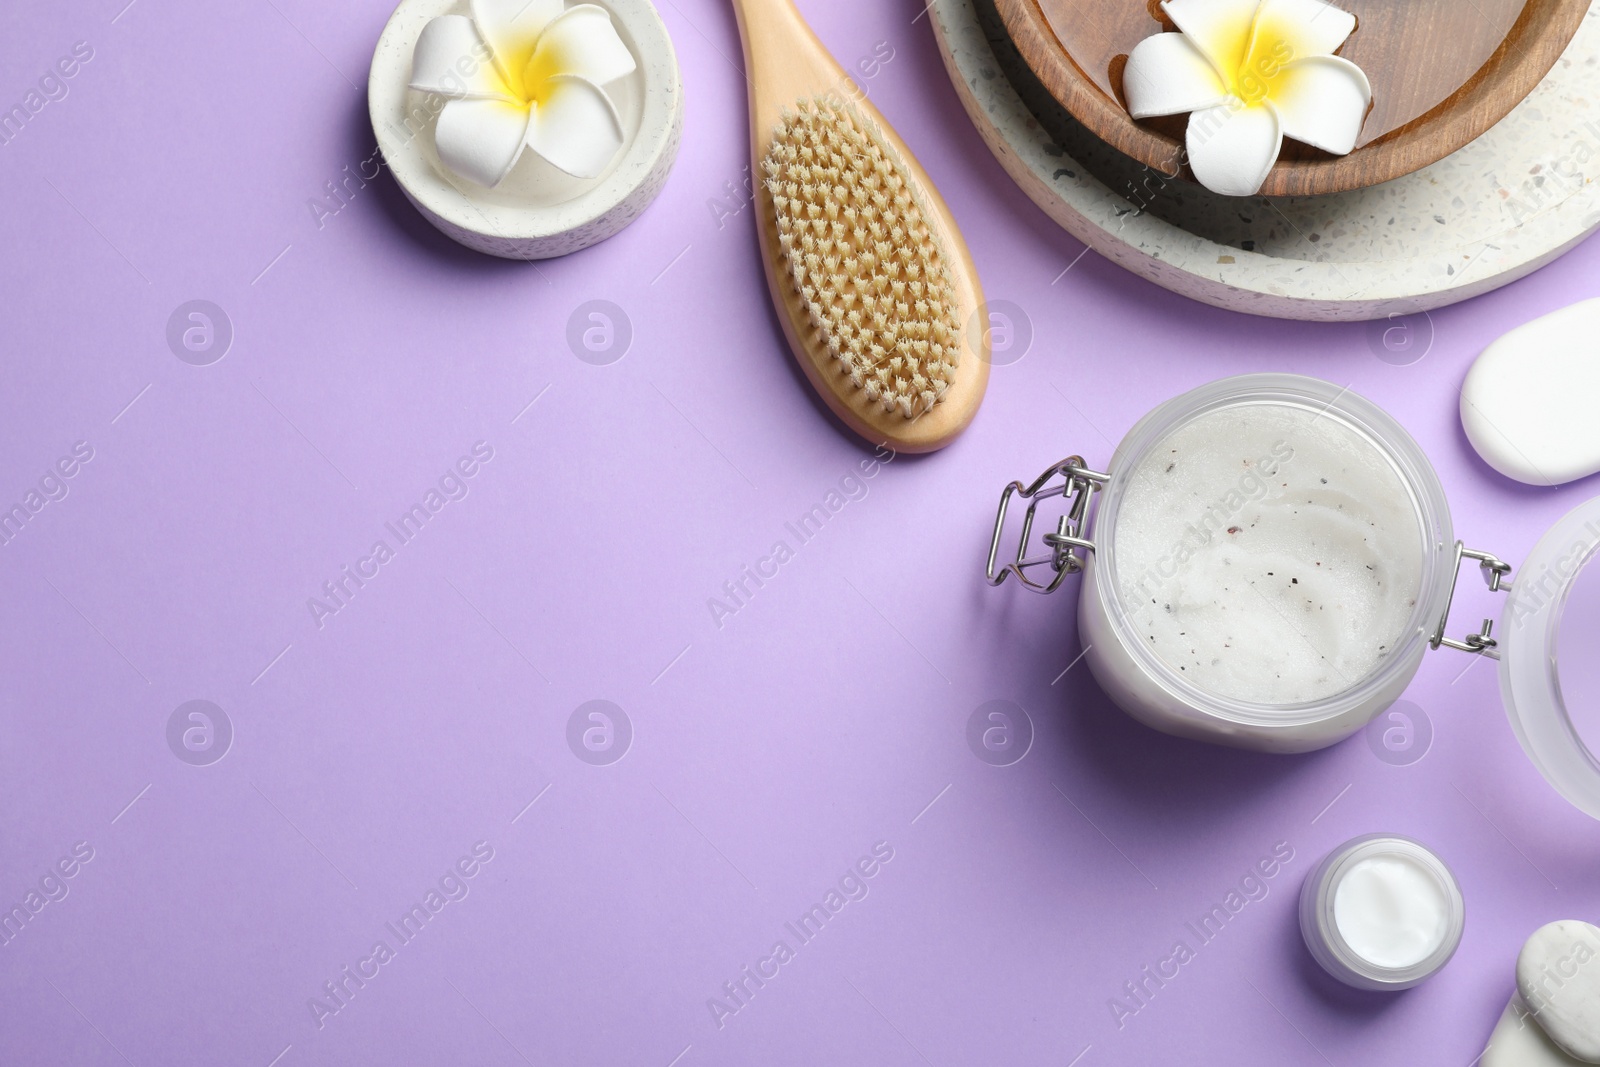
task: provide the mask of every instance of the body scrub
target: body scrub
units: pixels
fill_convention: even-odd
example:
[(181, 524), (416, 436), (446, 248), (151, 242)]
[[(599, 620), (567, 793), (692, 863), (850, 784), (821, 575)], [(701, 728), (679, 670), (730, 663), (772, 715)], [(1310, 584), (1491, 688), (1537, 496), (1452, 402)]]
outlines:
[(1393, 463), (1363, 432), (1334, 416), (1290, 404), (1253, 403), (1210, 410), (1179, 426), (1146, 452), (1134, 470), (1117, 517), (1115, 567), (1129, 623), (1145, 647), (1190, 683), (1220, 697), (1263, 705), (1301, 704), (1326, 698), (1365, 679), (1396, 648), (1410, 621), (1422, 579), (1422, 534), (1412, 498)]
[(1312, 954), (1333, 977), (1358, 988), (1386, 990), (1412, 987), (1444, 966), (1454, 952), (1464, 928), (1464, 908), (1460, 891), (1448, 867), (1433, 852), (1409, 838), (1384, 835), (1371, 835), (1353, 840), (1332, 853), (1307, 879), (1301, 895), (1300, 914), (1302, 933)]
[[(1429, 649), (1444, 643), (1471, 651), (1481, 646), (1484, 634), (1457, 641), (1443, 637), (1458, 561), (1469, 556), (1500, 577), (1507, 568), (1488, 553), (1470, 552), (1456, 541), (1442, 487), (1425, 454), (1393, 417), (1346, 387), (1300, 375), (1256, 374), (1218, 380), (1173, 398), (1144, 415), (1124, 436), (1104, 473), (1071, 455), (1026, 484), (1015, 480), (1003, 488), (985, 573), (991, 585), (1013, 576), (1034, 592), (1054, 592), (1070, 574), (1082, 573), (1077, 626), (1083, 657), (1103, 690), (1122, 709), (1153, 728), (1181, 736), (1274, 752), (1305, 752), (1331, 745), (1361, 729), (1402, 695)], [(1025, 504), (1014, 555), (1001, 563), (1009, 508)]]

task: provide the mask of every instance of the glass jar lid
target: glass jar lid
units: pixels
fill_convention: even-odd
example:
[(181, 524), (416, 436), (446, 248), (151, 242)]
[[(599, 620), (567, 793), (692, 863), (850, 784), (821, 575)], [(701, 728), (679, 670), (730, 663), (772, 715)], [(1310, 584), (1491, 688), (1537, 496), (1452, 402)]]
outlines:
[(1552, 526), (1514, 573), (1499, 632), (1500, 680), (1503, 700), (1514, 731), (1527, 754), (1546, 779), (1572, 803), (1595, 818), (1600, 818), (1600, 681), (1600, 566), (1600, 500), (1599, 496), (1580, 505)]

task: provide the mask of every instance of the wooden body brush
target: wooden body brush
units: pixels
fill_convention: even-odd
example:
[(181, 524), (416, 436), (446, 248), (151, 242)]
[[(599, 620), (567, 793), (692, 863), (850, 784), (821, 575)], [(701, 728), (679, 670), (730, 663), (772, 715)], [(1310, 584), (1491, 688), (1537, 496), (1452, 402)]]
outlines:
[(864, 439), (905, 452), (929, 452), (945, 446), (967, 426), (981, 402), (990, 370), (988, 324), (976, 322), (983, 298), (972, 259), (945, 204), (912, 154), (811, 31), (790, 0), (734, 0), (746, 59), (758, 229), (767, 279), (788, 341), (810, 382), (840, 419)]

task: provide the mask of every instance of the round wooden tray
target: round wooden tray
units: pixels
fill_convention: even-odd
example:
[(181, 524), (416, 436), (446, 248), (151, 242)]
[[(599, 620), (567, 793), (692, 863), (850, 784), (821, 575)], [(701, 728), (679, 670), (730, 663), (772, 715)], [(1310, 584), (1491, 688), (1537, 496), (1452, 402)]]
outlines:
[(1083, 128), (1029, 75), (989, 0), (933, 0), (930, 12), (947, 71), (981, 137), (1020, 188), (1057, 223), (1106, 258), (1170, 290), (1219, 307), (1282, 318), (1335, 321), (1374, 319), (1436, 308), (1500, 287), (1551, 261), (1600, 226), (1600, 58), (1600, 9), (1591, 11), (1548, 76), (1510, 115), (1467, 146), (1428, 167), (1378, 186), (1321, 197), (1220, 197), (1190, 182), (1171, 180), (1110, 147)]
[[(1463, 147), (1501, 119), (1541, 81), (1573, 36), (1588, 7), (1586, 0), (1338, 0), (1337, 5), (1357, 15), (1359, 28), (1338, 52), (1365, 70), (1373, 86), (1373, 103), (1354, 152), (1341, 158), (1288, 140), (1260, 192), (1264, 195), (1315, 195), (1366, 187), (1415, 171)], [(1128, 52), (1149, 34), (1174, 29), (1154, 0), (994, 0), (1000, 19), (1027, 66), (1056, 102), (1105, 142), (1144, 164), (1172, 175), (1192, 176), (1182, 162), (1186, 116), (1136, 122), (1127, 112), (1120, 83)]]

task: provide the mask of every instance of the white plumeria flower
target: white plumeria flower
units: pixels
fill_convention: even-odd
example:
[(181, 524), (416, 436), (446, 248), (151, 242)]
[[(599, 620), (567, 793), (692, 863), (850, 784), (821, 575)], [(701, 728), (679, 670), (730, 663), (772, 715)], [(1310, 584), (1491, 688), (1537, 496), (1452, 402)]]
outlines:
[(1285, 136), (1340, 156), (1352, 151), (1371, 101), (1370, 81), (1357, 65), (1333, 54), (1355, 29), (1356, 17), (1321, 0), (1166, 0), (1161, 6), (1180, 32), (1155, 34), (1139, 42), (1129, 55), (1122, 79), (1130, 115), (1138, 119), (1191, 112), (1186, 134), (1187, 160), (1197, 180), (1208, 189), (1226, 195), (1256, 194), (1276, 160)]
[(470, 0), (471, 15), (446, 15), (432, 19), (423, 29), (414, 51), (411, 88), (448, 97), (436, 124), (436, 144), (441, 160), (456, 174), (487, 187), (499, 185), (527, 147), (566, 173), (586, 179), (600, 175), (624, 141), (621, 119), (602, 86), (636, 70), (635, 60), (611, 23), (608, 12), (590, 3), (563, 10), (563, 0)]

